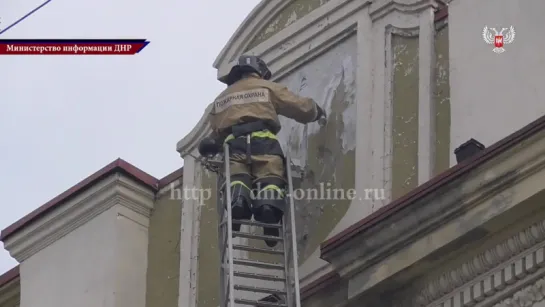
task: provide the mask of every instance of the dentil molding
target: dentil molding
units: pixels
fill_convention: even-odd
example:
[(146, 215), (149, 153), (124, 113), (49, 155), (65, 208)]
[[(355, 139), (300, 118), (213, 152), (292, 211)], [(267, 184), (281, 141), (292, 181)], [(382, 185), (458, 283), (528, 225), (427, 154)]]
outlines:
[(123, 206), (149, 219), (154, 202), (154, 192), (119, 173), (104, 179), (73, 199), (59, 206), (49, 213), (38, 219), (9, 237), (4, 243), (5, 248), (17, 261), (21, 262), (45, 248), (112, 207), (116, 205)]
[[(475, 256), (455, 269), (445, 272), (438, 277), (428, 281), (423, 288), (413, 288), (406, 291), (406, 293), (416, 293), (416, 296), (410, 294), (414, 299), (404, 299), (397, 306), (411, 307), (422, 306), (439, 307), (472, 306), (487, 301), (488, 305), (503, 296), (506, 291), (513, 291), (513, 287), (518, 288), (522, 287), (527, 281), (531, 282), (533, 277), (545, 275), (545, 219), (532, 225), (499, 244)], [(495, 307), (524, 307), (532, 305), (518, 305), (514, 302), (528, 301), (522, 298), (522, 293), (530, 293), (539, 300), (544, 298), (537, 296), (537, 292), (544, 290), (545, 281), (539, 281), (539, 286), (533, 285), (518, 292), (513, 299), (507, 299), (495, 305)]]

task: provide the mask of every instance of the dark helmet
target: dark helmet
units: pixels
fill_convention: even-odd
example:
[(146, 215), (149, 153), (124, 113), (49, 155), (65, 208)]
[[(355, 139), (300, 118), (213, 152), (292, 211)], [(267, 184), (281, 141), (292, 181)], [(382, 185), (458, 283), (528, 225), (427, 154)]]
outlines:
[(240, 56), (236, 65), (232, 68), (230, 72), (222, 81), (228, 85), (230, 85), (234, 83), (242, 78), (243, 74), (248, 73), (256, 73), (262, 78), (266, 80), (270, 79), (272, 74), (267, 65), (263, 60), (256, 56), (247, 55)]

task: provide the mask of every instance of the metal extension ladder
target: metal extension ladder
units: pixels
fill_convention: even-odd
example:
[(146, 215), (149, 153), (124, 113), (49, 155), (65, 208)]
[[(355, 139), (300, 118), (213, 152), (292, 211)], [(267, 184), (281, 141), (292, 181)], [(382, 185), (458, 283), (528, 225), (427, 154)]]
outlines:
[[(286, 165), (288, 188), (286, 199), (288, 209), (284, 214), (281, 225), (274, 225), (261, 223), (254, 221), (234, 220), (242, 226), (239, 232), (234, 232), (232, 227), (230, 171), (229, 158), (229, 148), (225, 143), (223, 154), (215, 159), (206, 159), (203, 163), (206, 168), (218, 174), (218, 183), (217, 206), (219, 217), (218, 234), (221, 266), (220, 267), (220, 307), (250, 306), (269, 307), (300, 307), (301, 305), (298, 269), (298, 258), (293, 195), (293, 178), (302, 176), (297, 167), (293, 165), (288, 152), (286, 156)], [(242, 253), (247, 252), (272, 255), (283, 256), (283, 261), (275, 263), (268, 261), (258, 261), (234, 256), (235, 251)], [(271, 228), (275, 227), (280, 229), (281, 237), (275, 237), (256, 234), (244, 230), (252, 226), (265, 227)], [(262, 248), (251, 246), (248, 239), (259, 240), (274, 240), (282, 244), (276, 245), (282, 249), (266, 247)], [(247, 243), (235, 244), (233, 235)]]

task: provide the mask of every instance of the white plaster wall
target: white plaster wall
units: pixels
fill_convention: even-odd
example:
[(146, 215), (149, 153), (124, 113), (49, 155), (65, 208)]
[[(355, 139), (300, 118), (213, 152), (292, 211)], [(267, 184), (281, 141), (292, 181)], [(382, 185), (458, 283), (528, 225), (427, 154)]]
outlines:
[[(334, 163), (339, 159), (344, 159), (343, 155), (356, 147), (356, 96), (357, 40), (355, 34), (279, 81), (284, 84), (292, 91), (306, 97), (311, 97), (325, 110), (329, 121), (333, 120), (331, 116), (332, 101), (336, 90), (341, 82), (344, 82), (346, 93), (344, 104), (346, 108), (341, 115), (344, 129), (336, 133), (337, 139), (322, 140), (325, 147), (332, 143), (336, 147), (341, 146), (340, 150), (329, 146), (332, 150), (330, 160), (323, 163)], [(317, 156), (316, 152), (308, 153), (308, 137), (317, 133), (320, 128), (317, 122), (303, 125), (289, 119), (281, 117), (282, 130), (278, 134), (285, 153), (291, 149), (291, 158), (301, 166), (306, 166), (310, 155)], [(320, 200), (313, 201), (295, 201), (297, 216), (297, 235), (300, 249), (304, 247), (303, 237), (312, 235), (309, 225), (322, 214)], [(319, 258), (319, 248), (300, 266), (300, 275), (303, 279), (314, 274), (327, 263)], [(316, 176), (319, 182), (324, 176), (328, 180), (335, 180), (344, 174), (337, 174), (335, 169), (334, 174), (323, 174), (324, 168), (320, 168)], [(341, 219), (334, 229), (344, 229), (351, 225), (351, 220)], [(354, 208), (363, 217), (365, 213), (365, 207), (354, 203), (359, 209)], [(356, 187), (344, 187), (347, 189)]]
[[(347, 91), (347, 108), (342, 115), (342, 120), (345, 125), (344, 131), (339, 131), (338, 140), (342, 145), (344, 153), (355, 149), (356, 119), (356, 112), (355, 95), (356, 91), (355, 80), (357, 42), (355, 34), (346, 40), (290, 74), (278, 82), (284, 84), (295, 93), (307, 97), (313, 98), (325, 111), (329, 118), (331, 111), (331, 105), (335, 90), (339, 85), (344, 74), (344, 84)], [(306, 165), (308, 152), (307, 147), (308, 136), (316, 134), (320, 127), (316, 122), (305, 125), (300, 124), (290, 119), (281, 117), (282, 130), (278, 134), (285, 152), (289, 149), (286, 144), (291, 143), (291, 157), (302, 165)]]
[[(449, 4), (450, 74), (451, 108), (452, 119), (451, 124), (451, 146), (453, 150), (472, 137), (488, 146), (521, 128), (532, 121), (545, 114), (545, 52), (545, 42), (542, 38), (545, 21), (542, 15), (545, 10), (545, 1), (541, 0), (514, 1), (510, 0), (454, 0)], [(492, 51), (493, 47), (484, 42), (482, 34), (484, 26), (499, 28), (512, 26), (516, 29), (515, 42), (505, 46), (506, 51), (498, 55)], [(451, 166), (456, 163), (455, 156), (451, 152)]]
[[(357, 43), (354, 35), (300, 68), (279, 82), (283, 83), (291, 90), (300, 95), (313, 98), (325, 111), (328, 116), (328, 120), (332, 120), (331, 115), (332, 100), (336, 90), (340, 83), (343, 76), (346, 90), (346, 100), (342, 103), (347, 105), (346, 110), (342, 113), (343, 131), (337, 131), (337, 139), (323, 139), (324, 147), (333, 149), (330, 157), (331, 161), (323, 161), (333, 163), (339, 159), (343, 159), (343, 154), (351, 150), (355, 150), (356, 112), (355, 93), (356, 89), (355, 82), (356, 57)], [(308, 152), (308, 137), (316, 134), (320, 128), (319, 124), (315, 122), (304, 125), (287, 118), (281, 117), (282, 129), (278, 135), (285, 153), (291, 150), (290, 154), (292, 159), (301, 166), (306, 166), (310, 154), (316, 156), (316, 152)], [(298, 230), (298, 237), (309, 234), (305, 220), (316, 218), (315, 214), (311, 211), (311, 207), (319, 211), (319, 200), (315, 202), (296, 202), (298, 215), (303, 222)], [(336, 169), (334, 174), (315, 174), (318, 180), (324, 177), (335, 180), (344, 174), (336, 174)], [(340, 151), (336, 151), (333, 146), (337, 147), (339, 143), (343, 146)], [(323, 172), (324, 168), (318, 170)]]
[(98, 307), (145, 307), (147, 255), (147, 219), (123, 207), (116, 205), (21, 263), (21, 307)]

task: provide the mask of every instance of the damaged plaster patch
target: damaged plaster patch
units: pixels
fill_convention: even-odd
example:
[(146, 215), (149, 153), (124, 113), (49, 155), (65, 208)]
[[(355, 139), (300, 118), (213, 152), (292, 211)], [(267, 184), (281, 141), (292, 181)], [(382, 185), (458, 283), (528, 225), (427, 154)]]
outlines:
[[(306, 168), (307, 172), (300, 189), (316, 189), (321, 185), (331, 189), (354, 189), (354, 158), (356, 127), (355, 79), (356, 39), (351, 37), (280, 81), (296, 94), (314, 99), (324, 110), (327, 116), (327, 124), (322, 127), (317, 123), (302, 124), (280, 116), (282, 128), (278, 135), (284, 152), (289, 153), (293, 161)], [(309, 256), (343, 217), (350, 203), (343, 200), (315, 199), (296, 199), (296, 213), (298, 241), (302, 260)]]
[(286, 24), (283, 26), (286, 27), (290, 25), (295, 22), (298, 18), (297, 13), (296, 11), (293, 11), (286, 21)]
[[(311, 97), (325, 110), (328, 121), (332, 113), (332, 105), (334, 98), (338, 95), (337, 91), (342, 82), (347, 92), (344, 95), (342, 111), (342, 121), (344, 124), (344, 130), (339, 132), (342, 143), (343, 153), (350, 151), (355, 149), (356, 125), (357, 120), (355, 98), (356, 93), (355, 82), (355, 64), (352, 57), (348, 55), (344, 57), (341, 63), (336, 63), (328, 65), (330, 69), (322, 69), (325, 73), (333, 71), (336, 72), (331, 75), (322, 77), (321, 84), (327, 82), (325, 86), (308, 86), (309, 79), (318, 71), (311, 69), (302, 70), (288, 77), (286, 81), (288, 88), (297, 94), (306, 97)], [(307, 159), (307, 153), (308, 137), (317, 134), (321, 128), (318, 123), (315, 122), (304, 125), (298, 123), (281, 117), (282, 129), (279, 133), (281, 140), (288, 140), (281, 143), (285, 152), (290, 151), (292, 159), (296, 159), (301, 165), (306, 165)]]
[(276, 31), (279, 21), (277, 18), (275, 21), (274, 21), (270, 24), (268, 26), (261, 35), (265, 35), (276, 32)]
[(346, 108), (342, 114), (344, 126), (343, 132), (341, 136), (342, 142), (343, 153), (346, 153), (351, 150), (355, 150), (356, 142), (356, 128), (357, 116), (355, 99), (356, 95), (355, 71), (354, 70), (355, 64), (351, 57), (347, 57), (343, 62), (343, 67), (345, 79), (344, 80), (345, 89), (347, 90), (344, 103)]

